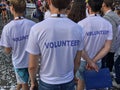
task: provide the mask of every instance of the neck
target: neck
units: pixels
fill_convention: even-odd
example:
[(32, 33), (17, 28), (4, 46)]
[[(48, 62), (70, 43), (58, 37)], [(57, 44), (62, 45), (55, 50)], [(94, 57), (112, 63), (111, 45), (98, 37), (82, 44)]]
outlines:
[(65, 10), (63, 9), (64, 10), (59, 10), (53, 6), (50, 6), (50, 10), (51, 14), (65, 14)]
[(99, 12), (91, 12), (88, 14), (99, 14)]
[(105, 8), (103, 12), (104, 12), (104, 15), (108, 10), (112, 10), (109, 8)]
[(51, 14), (65, 14), (65, 10), (60, 10), (62, 11), (57, 10), (53, 10), (53, 12), (51, 9)]
[(17, 17), (23, 16), (23, 14), (16, 14), (18, 13), (14, 14), (14, 18)]

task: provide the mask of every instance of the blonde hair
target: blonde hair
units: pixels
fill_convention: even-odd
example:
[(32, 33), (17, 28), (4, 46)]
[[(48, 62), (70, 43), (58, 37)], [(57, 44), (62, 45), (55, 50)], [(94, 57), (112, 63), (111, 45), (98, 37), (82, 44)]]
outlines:
[(12, 5), (16, 13), (24, 13), (26, 9), (26, 1), (24, 0), (9, 0), (10, 4), (11, 5)]

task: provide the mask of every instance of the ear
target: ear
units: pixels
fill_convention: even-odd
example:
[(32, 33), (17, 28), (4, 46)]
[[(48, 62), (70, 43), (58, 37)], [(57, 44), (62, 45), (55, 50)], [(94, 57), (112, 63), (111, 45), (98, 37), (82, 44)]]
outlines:
[(12, 4), (10, 7), (10, 10), (14, 11), (12, 10), (14, 10)]
[(11, 4), (10, 9), (11, 12), (14, 16), (15, 10)]
[(87, 6), (88, 10), (88, 14), (90, 14), (91, 10), (91, 8), (88, 4)]

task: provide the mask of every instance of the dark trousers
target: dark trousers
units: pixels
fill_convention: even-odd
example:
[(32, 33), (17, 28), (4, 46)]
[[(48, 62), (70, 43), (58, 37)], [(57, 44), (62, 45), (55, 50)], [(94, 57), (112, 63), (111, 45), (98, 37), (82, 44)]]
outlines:
[(120, 84), (120, 55), (119, 55), (115, 62), (115, 70), (116, 78), (115, 79), (118, 84)]
[(109, 69), (111, 73), (114, 65), (114, 54), (116, 53), (109, 52), (107, 55), (102, 58), (102, 68), (107, 68), (105, 67), (109, 68)]

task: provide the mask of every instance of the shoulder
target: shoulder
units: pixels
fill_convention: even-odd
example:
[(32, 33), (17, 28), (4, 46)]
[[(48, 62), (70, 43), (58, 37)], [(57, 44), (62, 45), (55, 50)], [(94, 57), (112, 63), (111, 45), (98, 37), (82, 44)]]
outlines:
[(69, 28), (77, 28), (75, 29), (79, 28), (77, 29), (82, 29), (82, 27), (76, 23), (74, 22), (70, 19), (68, 19), (68, 23), (71, 27)]
[(114, 12), (112, 11), (108, 13), (103, 16), (105, 18), (109, 19), (113, 19), (116, 20), (114, 19), (120, 20), (120, 17)]
[(89, 23), (91, 23), (91, 21), (89, 17), (86, 17), (86, 18), (78, 22), (78, 26), (79, 24), (82, 28)]
[(29, 24), (33, 24), (33, 25), (37, 23), (33, 21), (25, 18), (24, 21)]
[(85, 23), (89, 22), (90, 21), (90, 17), (86, 17), (86, 18), (78, 22), (78, 24)]
[(8, 28), (6, 29), (10, 28), (14, 26), (14, 21), (13, 20), (11, 21), (7, 24), (5, 25), (3, 29), (6, 28)]
[(110, 21), (103, 17), (101, 17), (102, 22), (105, 23), (110, 24)]
[(72, 27), (73, 31), (77, 33), (78, 34), (82, 34), (83, 33), (83, 29), (81, 25), (78, 24), (73, 22), (74, 23), (70, 25), (72, 25), (71, 29)]
[(39, 22), (32, 26), (31, 31), (32, 33), (36, 33), (36, 34), (41, 32), (41, 31), (45, 30), (46, 27), (50, 25), (45, 21), (44, 20), (40, 22)]

